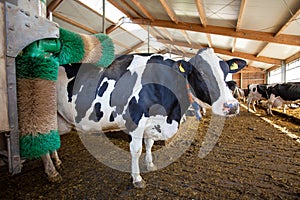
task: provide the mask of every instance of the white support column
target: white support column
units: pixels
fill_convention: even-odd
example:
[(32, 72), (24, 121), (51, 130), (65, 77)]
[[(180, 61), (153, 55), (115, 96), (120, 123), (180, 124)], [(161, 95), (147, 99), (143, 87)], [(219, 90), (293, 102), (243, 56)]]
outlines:
[(286, 64), (284, 60), (282, 60), (281, 71), (281, 82), (286, 82)]

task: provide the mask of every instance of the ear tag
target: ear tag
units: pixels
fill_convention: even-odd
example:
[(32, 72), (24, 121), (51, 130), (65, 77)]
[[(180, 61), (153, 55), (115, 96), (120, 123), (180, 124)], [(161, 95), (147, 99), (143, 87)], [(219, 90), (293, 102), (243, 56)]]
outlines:
[(234, 62), (230, 67), (230, 70), (233, 70), (238, 69), (238, 64)]
[(180, 72), (185, 73), (185, 69), (183, 68), (181, 63), (180, 62), (179, 68)]

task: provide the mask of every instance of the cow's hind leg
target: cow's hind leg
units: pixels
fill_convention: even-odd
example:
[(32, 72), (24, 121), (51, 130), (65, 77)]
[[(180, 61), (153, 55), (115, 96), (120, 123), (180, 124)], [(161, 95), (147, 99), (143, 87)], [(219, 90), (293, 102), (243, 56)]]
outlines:
[(130, 143), (130, 148), (132, 163), (132, 167), (131, 165), (132, 170), (131, 174), (133, 181), (133, 183), (134, 187), (139, 188), (144, 188), (146, 187), (146, 183), (145, 182), (140, 175), (139, 162), (139, 158), (142, 152), (142, 137), (133, 137), (132, 135), (132, 140)]
[(54, 162), (54, 164), (57, 170), (60, 171), (63, 169), (62, 161), (60, 159), (58, 155), (57, 151), (55, 151), (51, 153), (51, 157)]
[(42, 155), (41, 157), (43, 161), (45, 170), (46, 175), (47, 173), (48, 179), (51, 182), (59, 182), (63, 179), (62, 178), (58, 172), (57, 171), (52, 161), (49, 153), (45, 154), (47, 155)]
[(146, 154), (145, 159), (148, 172), (149, 171), (155, 171), (157, 169), (155, 165), (153, 163), (152, 154), (151, 150), (154, 143), (154, 140), (149, 138), (144, 138), (144, 141), (146, 150)]

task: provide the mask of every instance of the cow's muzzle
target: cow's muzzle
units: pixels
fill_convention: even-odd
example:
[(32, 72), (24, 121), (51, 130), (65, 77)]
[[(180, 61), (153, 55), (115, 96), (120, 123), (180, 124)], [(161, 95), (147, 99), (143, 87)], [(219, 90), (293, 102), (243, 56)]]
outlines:
[(239, 105), (238, 101), (229, 101), (223, 104), (223, 110), (226, 116), (233, 116), (239, 113)]

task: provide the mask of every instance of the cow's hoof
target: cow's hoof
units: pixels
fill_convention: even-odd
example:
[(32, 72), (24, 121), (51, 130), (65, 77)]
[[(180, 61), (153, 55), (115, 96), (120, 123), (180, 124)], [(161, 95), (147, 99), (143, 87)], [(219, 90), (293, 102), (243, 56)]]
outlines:
[(60, 183), (62, 180), (62, 178), (60, 174), (58, 173), (57, 175), (50, 177), (48, 177), (49, 182), (56, 183)]
[(156, 171), (157, 169), (156, 165), (152, 164), (152, 165), (147, 166), (147, 170), (150, 171)]
[(134, 184), (132, 185), (136, 188), (145, 188), (146, 187), (146, 183), (143, 179), (142, 181), (132, 183)]
[(60, 173), (63, 169), (64, 168), (62, 163), (60, 164), (55, 166), (55, 167)]

